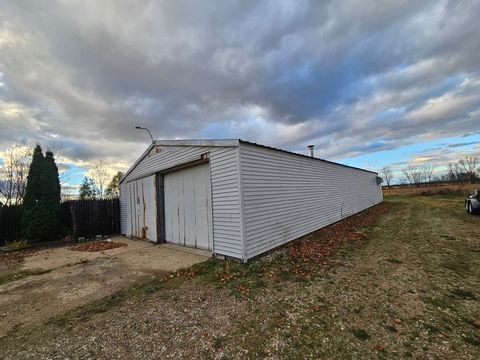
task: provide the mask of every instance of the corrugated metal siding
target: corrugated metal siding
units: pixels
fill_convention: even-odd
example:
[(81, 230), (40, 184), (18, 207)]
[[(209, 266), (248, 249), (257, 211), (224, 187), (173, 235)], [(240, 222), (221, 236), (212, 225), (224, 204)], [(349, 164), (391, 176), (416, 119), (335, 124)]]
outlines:
[[(130, 184), (133, 180), (180, 165), (200, 159), (201, 154), (209, 152), (211, 190), (212, 196), (213, 240), (213, 253), (239, 258), (242, 258), (242, 247), (241, 220), (238, 167), (238, 147), (179, 146), (162, 145), (160, 154), (145, 157), (129, 174), (122, 184)], [(127, 219), (128, 223), (135, 219)], [(132, 234), (127, 231), (127, 235)]]
[(121, 232), (123, 235), (127, 235), (128, 230), (127, 229), (128, 220), (127, 219), (127, 214), (129, 206), (129, 194), (127, 184), (124, 182), (120, 184), (120, 216)]
[(376, 184), (376, 174), (290, 154), (246, 144), (240, 144), (244, 219), (245, 225), (245, 259), (250, 258), (360, 211), (372, 206), (382, 201), (381, 187)]

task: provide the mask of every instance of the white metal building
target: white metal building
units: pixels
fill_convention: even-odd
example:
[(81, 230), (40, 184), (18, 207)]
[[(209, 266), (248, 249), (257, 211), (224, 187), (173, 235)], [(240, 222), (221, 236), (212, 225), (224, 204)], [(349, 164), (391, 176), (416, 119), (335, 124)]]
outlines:
[(156, 242), (165, 242), (207, 250), (217, 255), (247, 260), (299, 237), (375, 205), (383, 201), (380, 183), (377, 173), (347, 166), (316, 158), (236, 139), (232, 140), (163, 140), (152, 143), (144, 153), (127, 172), (120, 182), (121, 210), (121, 228), (123, 234)]

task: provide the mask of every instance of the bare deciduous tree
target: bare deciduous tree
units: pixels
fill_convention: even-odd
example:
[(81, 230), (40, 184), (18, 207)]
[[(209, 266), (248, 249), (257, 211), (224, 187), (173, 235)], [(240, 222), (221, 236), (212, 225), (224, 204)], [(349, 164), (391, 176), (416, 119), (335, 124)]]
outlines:
[(409, 169), (407, 168), (402, 168), (401, 170), (406, 179), (408, 183), (409, 184), (411, 185), (413, 183), (411, 178)]
[(410, 165), (406, 168), (402, 168), (402, 172), (405, 176), (407, 180), (410, 185), (417, 184), (419, 184), (422, 180), (423, 174), (422, 169), (418, 168), (420, 167)]
[(384, 166), (380, 171), (385, 180), (387, 187), (389, 187), (393, 178), (393, 172), (390, 166)]
[(421, 168), (415, 166), (411, 166), (410, 168), (411, 174), (412, 179), (415, 184), (420, 184), (422, 181), (423, 176), (423, 172)]
[(435, 167), (433, 164), (425, 164), (422, 169), (425, 182), (431, 183), (433, 179), (433, 174)]
[(31, 150), (22, 146), (15, 145), (4, 151), (0, 165), (0, 194), (4, 199), (6, 205), (13, 205), (20, 204), (24, 198), (28, 173), (31, 160)]
[(453, 164), (454, 163), (449, 163), (448, 166), (448, 180), (451, 181), (458, 181), (459, 167), (457, 163)]
[(98, 195), (103, 198), (104, 194), (105, 188), (110, 178), (109, 166), (107, 162), (103, 160), (98, 160), (93, 163), (90, 170), (91, 176), (98, 188)]
[(476, 157), (466, 157), (465, 159), (461, 159), (459, 162), (460, 166), (463, 168), (464, 172), (469, 179), (471, 183), (475, 183), (477, 181), (480, 168), (480, 162), (478, 158)]

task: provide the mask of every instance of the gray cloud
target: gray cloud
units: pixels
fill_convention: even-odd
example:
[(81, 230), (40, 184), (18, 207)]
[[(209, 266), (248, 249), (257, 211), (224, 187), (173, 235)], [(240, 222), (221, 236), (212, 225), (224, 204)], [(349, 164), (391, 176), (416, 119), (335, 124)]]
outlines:
[(372, 1), (285, 1), (162, 2), (149, 1), (53, 2), (42, 8), (35, 2), (3, 2), (0, 24), (0, 147), (17, 142), (45, 142), (55, 139), (64, 143), (65, 156), (78, 163), (100, 157), (132, 161), (142, 151), (147, 139), (144, 134), (133, 130), (135, 124), (147, 125), (157, 138), (237, 137), (303, 152), (306, 143), (315, 143), (322, 156), (335, 159), (389, 149), (418, 141), (468, 134), (479, 130), (480, 96), (478, 21), (480, 3), (476, 1), (396, 1), (391, 3)]
[(461, 147), (473, 145), (480, 144), (480, 141), (474, 141), (470, 142), (466, 142), (453, 144), (449, 144), (448, 147), (451, 148)]

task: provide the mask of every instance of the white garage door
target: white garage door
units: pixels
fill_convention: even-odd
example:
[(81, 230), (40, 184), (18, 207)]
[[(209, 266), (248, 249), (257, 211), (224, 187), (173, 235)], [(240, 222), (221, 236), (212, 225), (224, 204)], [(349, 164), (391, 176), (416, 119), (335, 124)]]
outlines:
[(209, 165), (206, 163), (165, 174), (164, 179), (165, 225), (165, 241), (184, 246), (208, 250), (212, 250), (212, 234), (211, 207)]

